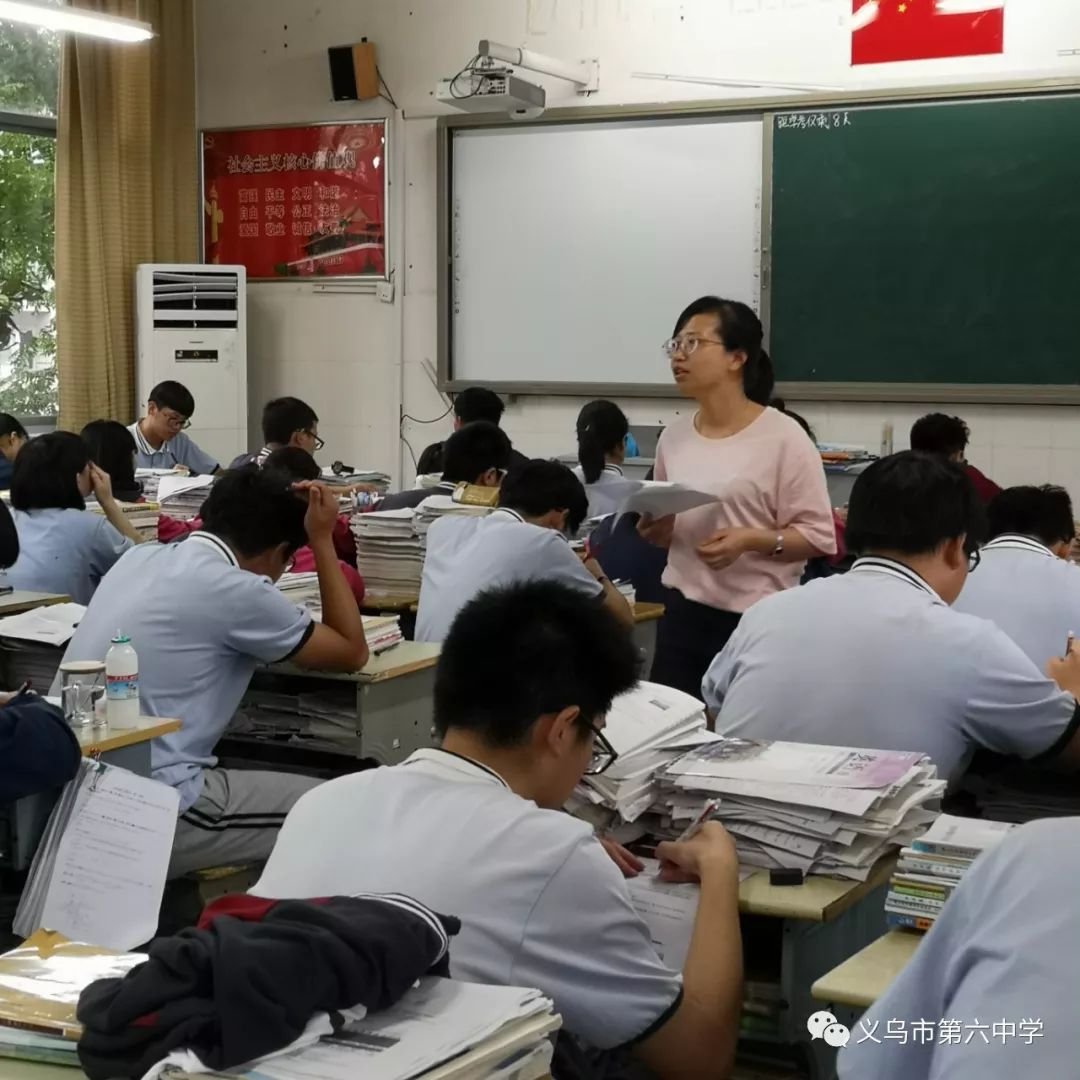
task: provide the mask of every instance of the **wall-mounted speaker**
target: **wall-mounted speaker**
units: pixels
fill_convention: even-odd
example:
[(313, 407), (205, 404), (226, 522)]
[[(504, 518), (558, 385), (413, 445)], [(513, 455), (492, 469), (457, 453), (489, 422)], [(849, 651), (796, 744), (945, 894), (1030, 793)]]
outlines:
[(374, 45), (365, 38), (359, 44), (328, 48), (328, 54), (333, 100), (338, 101), (368, 100), (379, 96), (379, 79)]

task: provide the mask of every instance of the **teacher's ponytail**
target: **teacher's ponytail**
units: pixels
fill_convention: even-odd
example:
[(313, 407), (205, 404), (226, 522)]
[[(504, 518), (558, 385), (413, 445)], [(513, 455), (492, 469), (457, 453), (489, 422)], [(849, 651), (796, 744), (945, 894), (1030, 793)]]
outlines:
[(625, 440), (629, 430), (628, 420), (623, 412), (615, 403), (605, 400), (596, 400), (583, 407), (577, 421), (578, 457), (586, 484), (594, 484), (603, 472), (607, 455), (615, 453)]

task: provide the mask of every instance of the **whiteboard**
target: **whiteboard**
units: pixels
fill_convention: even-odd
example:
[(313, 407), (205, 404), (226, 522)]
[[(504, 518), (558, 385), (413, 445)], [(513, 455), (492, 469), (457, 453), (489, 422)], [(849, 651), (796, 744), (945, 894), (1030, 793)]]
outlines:
[(744, 301), (759, 309), (760, 295), (763, 120), (759, 117), (713, 117), (451, 129), (450, 165), (449, 378), (454, 383), (536, 384), (670, 385), (668, 362), (661, 349), (684, 306), (706, 293)]

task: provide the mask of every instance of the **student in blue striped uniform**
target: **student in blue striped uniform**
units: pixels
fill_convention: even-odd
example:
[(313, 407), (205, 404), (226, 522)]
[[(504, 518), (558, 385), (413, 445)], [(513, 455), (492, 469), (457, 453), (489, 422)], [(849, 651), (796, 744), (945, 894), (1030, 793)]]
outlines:
[(1075, 530), (1071, 500), (1065, 489), (1048, 485), (1041, 487), (1012, 487), (995, 496), (988, 509), (990, 542), (983, 547), (979, 573), (970, 577), (955, 605), (956, 610), (993, 621), (1041, 668), (1052, 655), (1063, 654), (1069, 634), (1080, 633), (1080, 568), (1069, 561)]
[(154, 387), (149, 394), (146, 415), (129, 427), (137, 444), (137, 468), (172, 469), (178, 466), (185, 468), (193, 475), (212, 475), (220, 470), (219, 463), (211, 456), (200, 449), (192, 439), (185, 434), (195, 410), (195, 402), (189, 390), (178, 382), (167, 380)]
[(585, 405), (579, 415), (576, 426), (579, 464), (573, 471), (585, 487), (589, 503), (588, 517), (595, 518), (614, 513), (629, 492), (629, 486), (625, 481), (622, 467), (626, 454), (626, 440), (629, 433), (629, 423), (621, 409), (612, 401), (596, 400)]

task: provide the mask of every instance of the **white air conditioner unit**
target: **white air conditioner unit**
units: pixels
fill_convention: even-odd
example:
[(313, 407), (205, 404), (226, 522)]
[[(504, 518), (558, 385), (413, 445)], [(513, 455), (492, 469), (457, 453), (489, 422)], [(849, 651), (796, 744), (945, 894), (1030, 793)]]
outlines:
[(152, 387), (165, 380), (175, 380), (186, 386), (195, 398), (196, 409), (189, 434), (200, 447), (225, 465), (248, 448), (246, 301), (246, 268), (239, 266), (141, 264), (137, 267), (135, 314), (137, 391), (136, 414), (141, 415)]

